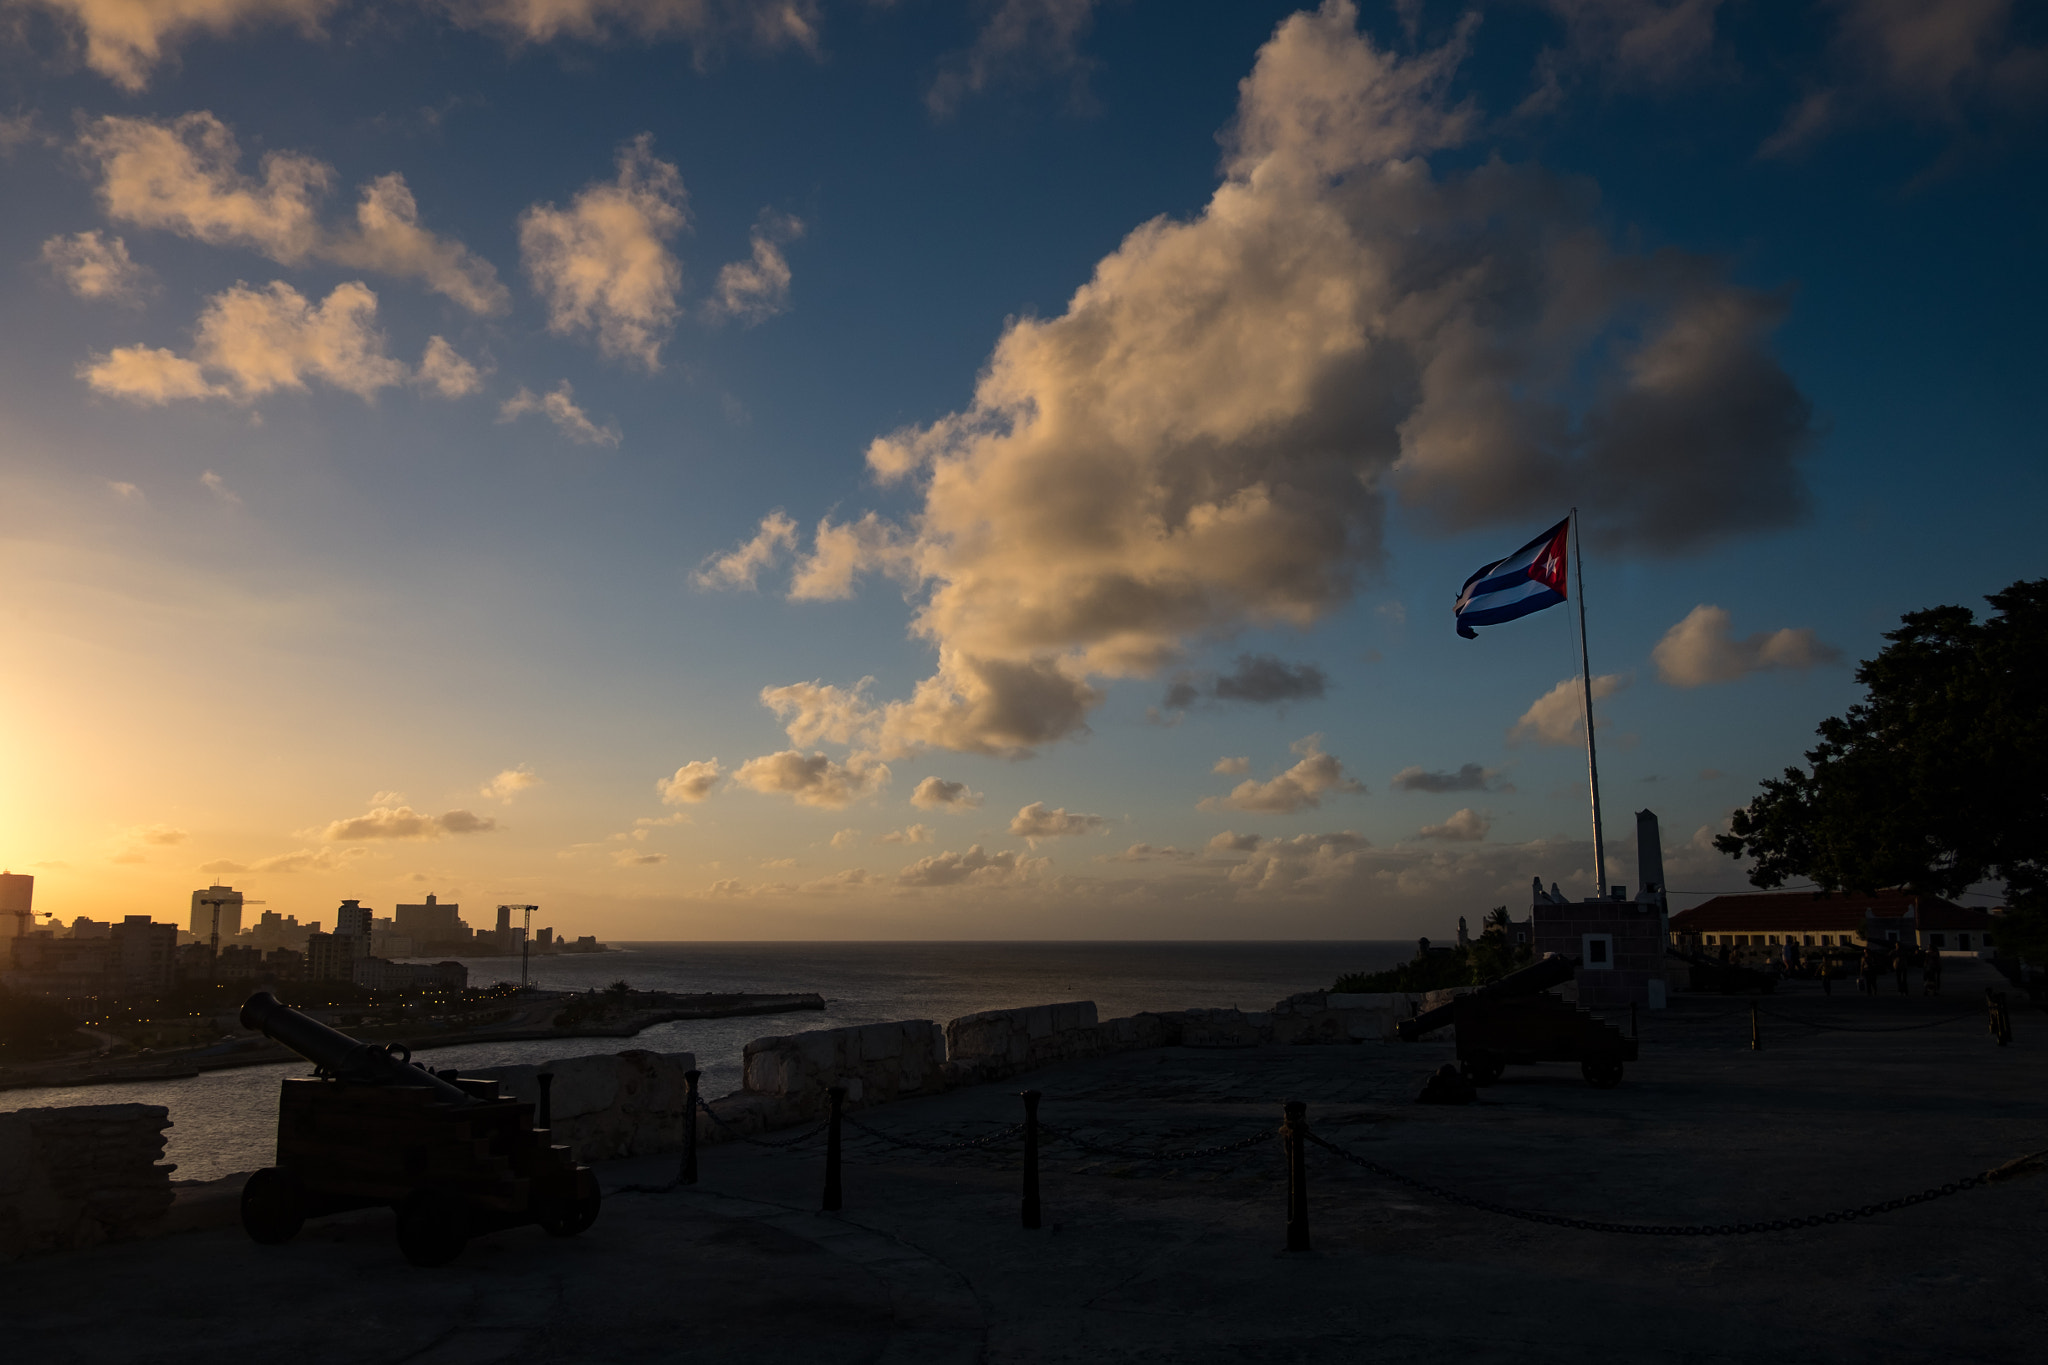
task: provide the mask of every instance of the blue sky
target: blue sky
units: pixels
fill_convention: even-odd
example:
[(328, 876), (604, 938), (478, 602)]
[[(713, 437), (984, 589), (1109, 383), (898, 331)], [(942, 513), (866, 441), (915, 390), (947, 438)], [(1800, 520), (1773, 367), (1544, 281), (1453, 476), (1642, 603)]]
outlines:
[(1741, 869), (1692, 842), (1802, 749), (1899, 614), (2040, 575), (2044, 43), (2041, 15), (2002, 3), (1511, 0), (1497, 5), (1211, 6), (1011, 0), (967, 4), (261, 0), (14, 0), (0, 54), (0, 470), (9, 655), (0, 738), (9, 786), (0, 853), (58, 914), (171, 913), (212, 876), (314, 918), (340, 897), (539, 901), (567, 928), (619, 937), (1402, 937), (1520, 898), (1530, 876), (1591, 887), (1582, 748), (1549, 694), (1577, 668), (1564, 610), (1457, 639), (1448, 607), (1465, 575), (1583, 505), (1612, 881), (1634, 882), (1628, 811), (1656, 808), (1680, 891), (1739, 889)]

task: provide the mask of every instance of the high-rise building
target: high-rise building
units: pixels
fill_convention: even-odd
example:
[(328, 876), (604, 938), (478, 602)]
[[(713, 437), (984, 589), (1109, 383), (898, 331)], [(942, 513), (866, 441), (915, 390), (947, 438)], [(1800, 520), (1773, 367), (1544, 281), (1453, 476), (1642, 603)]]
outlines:
[(242, 927), (244, 895), (233, 888), (217, 885), (192, 892), (189, 931), (203, 941), (209, 939), (213, 933), (215, 902), (219, 909), (219, 934), (224, 941), (239, 935)]
[(175, 923), (154, 923), (145, 915), (125, 917), (123, 921), (111, 926), (110, 937), (114, 944), (111, 971), (124, 993), (162, 993), (172, 989), (178, 931)]
[(0, 937), (17, 937), (26, 936), (33, 923), (32, 906), (34, 875), (0, 872)]
[(408, 937), (417, 945), (454, 943), (471, 939), (473, 931), (459, 918), (459, 903), (440, 903), (435, 895), (429, 893), (422, 904), (401, 904), (396, 906), (394, 917), (398, 934)]

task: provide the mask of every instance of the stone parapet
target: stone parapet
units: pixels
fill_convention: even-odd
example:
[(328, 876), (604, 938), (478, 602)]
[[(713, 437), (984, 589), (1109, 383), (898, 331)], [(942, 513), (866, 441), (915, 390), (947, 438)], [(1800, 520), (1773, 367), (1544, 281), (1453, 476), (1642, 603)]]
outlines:
[(945, 1039), (938, 1025), (928, 1020), (908, 1020), (760, 1038), (744, 1046), (744, 1093), (779, 1100), (793, 1122), (824, 1113), (827, 1106), (827, 1091), (836, 1084), (847, 1087), (847, 1100), (856, 1107), (879, 1104), (912, 1095), (936, 1093), (948, 1088), (942, 1069)]
[(174, 1167), (160, 1162), (170, 1121), (166, 1107), (135, 1104), (30, 1109), (0, 1114), (0, 1263), (29, 1255), (75, 1250), (137, 1235), (159, 1220), (174, 1202), (169, 1180)]
[(538, 1073), (553, 1073), (550, 1102), (553, 1142), (571, 1146), (576, 1160), (586, 1163), (677, 1150), (682, 1142), (687, 1084), (683, 1073), (697, 1068), (694, 1054), (630, 1050), (625, 1052), (556, 1059), (539, 1064), (465, 1069), (463, 1075), (495, 1079), (511, 1097), (539, 1106)]

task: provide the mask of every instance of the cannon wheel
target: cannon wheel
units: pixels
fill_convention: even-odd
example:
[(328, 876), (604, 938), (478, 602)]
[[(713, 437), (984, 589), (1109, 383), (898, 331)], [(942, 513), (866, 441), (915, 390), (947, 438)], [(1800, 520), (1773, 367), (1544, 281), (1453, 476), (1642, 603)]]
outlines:
[(435, 1267), (450, 1263), (461, 1253), (468, 1239), (467, 1209), (460, 1197), (441, 1190), (422, 1189), (415, 1191), (397, 1207), (397, 1240), (402, 1253), (411, 1264), (423, 1267)]
[(595, 1223), (601, 1209), (602, 1195), (594, 1174), (585, 1166), (576, 1169), (573, 1199), (563, 1208), (540, 1218), (541, 1227), (551, 1236), (568, 1237), (578, 1235)]
[(1505, 1072), (1505, 1061), (1490, 1054), (1477, 1054), (1461, 1062), (1462, 1073), (1476, 1086), (1490, 1085), (1499, 1080)]
[(302, 1228), (306, 1217), (306, 1199), (304, 1189), (296, 1177), (276, 1167), (266, 1167), (252, 1174), (244, 1186), (240, 1200), (240, 1216), (245, 1232), (259, 1245), (281, 1245), (293, 1239)]
[(1624, 1065), (1620, 1060), (1604, 1059), (1582, 1061), (1582, 1073), (1587, 1081), (1596, 1088), (1606, 1089), (1616, 1087), (1623, 1078)]

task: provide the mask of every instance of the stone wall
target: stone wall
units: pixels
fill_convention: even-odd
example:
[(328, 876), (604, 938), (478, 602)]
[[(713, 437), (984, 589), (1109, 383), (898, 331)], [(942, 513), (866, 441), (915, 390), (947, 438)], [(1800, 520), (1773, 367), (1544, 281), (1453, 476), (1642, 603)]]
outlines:
[(586, 1163), (678, 1150), (682, 1142), (686, 1088), (685, 1072), (696, 1068), (695, 1054), (630, 1051), (551, 1060), (542, 1064), (465, 1069), (463, 1075), (496, 1079), (506, 1094), (539, 1106), (537, 1074), (552, 1072), (551, 1111), (553, 1142), (571, 1146), (576, 1160)]
[(824, 1113), (827, 1106), (826, 1092), (834, 1085), (846, 1085), (850, 1105), (874, 1105), (918, 1094), (936, 1093), (948, 1088), (942, 1072), (944, 1037), (937, 1024), (927, 1020), (910, 1020), (758, 1038), (744, 1048), (744, 1093), (779, 1102), (795, 1121)]
[(1128, 1050), (1177, 1045), (1183, 1041), (1184, 1025), (1182, 1015), (1143, 1014), (1099, 1023), (1094, 1001), (1077, 1001), (971, 1014), (951, 1021), (945, 1027), (946, 1055), (945, 1074), (949, 1084), (962, 1085), (1003, 1079), (1024, 1071), (1061, 1061), (1100, 1056)]
[(0, 1263), (30, 1255), (79, 1249), (147, 1231), (173, 1204), (170, 1176), (175, 1167), (158, 1162), (165, 1144), (162, 1131), (170, 1126), (167, 1108), (137, 1104), (114, 1104), (0, 1112)]

